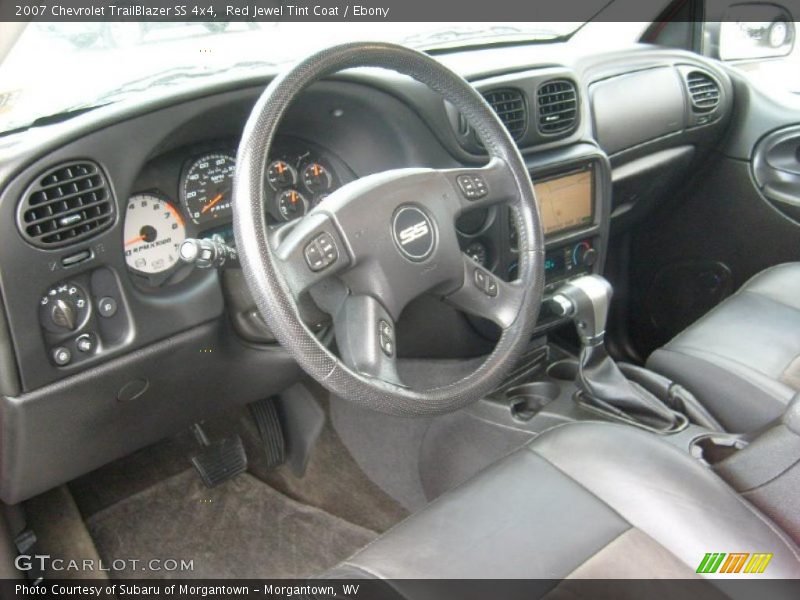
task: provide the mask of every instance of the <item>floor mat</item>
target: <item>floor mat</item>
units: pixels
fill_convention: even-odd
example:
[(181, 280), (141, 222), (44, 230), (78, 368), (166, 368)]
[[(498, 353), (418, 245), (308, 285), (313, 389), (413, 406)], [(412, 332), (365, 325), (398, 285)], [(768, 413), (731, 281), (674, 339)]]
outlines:
[[(127, 559), (128, 569), (111, 573), (113, 577), (202, 578), (292, 578), (316, 575), (333, 566), (375, 538), (375, 533), (317, 509), (294, 501), (271, 488), (249, 474), (243, 474), (213, 489), (206, 488), (193, 470), (187, 470), (98, 512), (88, 519), (87, 525), (102, 558), (109, 564), (116, 559)], [(141, 566), (152, 560), (193, 560), (193, 571), (144, 571)], [(139, 559), (135, 571), (131, 559)]]

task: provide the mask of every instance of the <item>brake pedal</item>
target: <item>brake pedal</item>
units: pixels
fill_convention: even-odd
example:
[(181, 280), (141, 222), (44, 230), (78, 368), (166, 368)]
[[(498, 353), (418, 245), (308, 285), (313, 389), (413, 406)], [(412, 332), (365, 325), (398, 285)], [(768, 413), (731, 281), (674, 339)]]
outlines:
[(268, 469), (274, 469), (284, 464), (286, 458), (285, 447), (285, 441), (282, 428), (275, 401), (272, 397), (249, 404), (249, 408), (255, 422), (266, 458)]
[(194, 424), (192, 430), (197, 440), (203, 448), (200, 452), (191, 457), (191, 462), (207, 487), (212, 488), (246, 471), (247, 467), (247, 459), (241, 438), (237, 435), (220, 439), (216, 441), (211, 442), (199, 424)]

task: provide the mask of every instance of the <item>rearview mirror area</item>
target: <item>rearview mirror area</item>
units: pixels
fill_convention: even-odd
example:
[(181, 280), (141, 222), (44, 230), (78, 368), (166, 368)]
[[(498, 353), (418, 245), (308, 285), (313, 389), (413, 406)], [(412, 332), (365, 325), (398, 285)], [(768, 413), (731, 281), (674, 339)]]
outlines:
[(719, 55), (722, 60), (746, 60), (783, 57), (789, 55), (794, 48), (796, 27), (791, 14), (784, 7), (769, 3), (744, 3), (730, 6), (726, 14), (725, 20), (720, 24), (719, 41)]

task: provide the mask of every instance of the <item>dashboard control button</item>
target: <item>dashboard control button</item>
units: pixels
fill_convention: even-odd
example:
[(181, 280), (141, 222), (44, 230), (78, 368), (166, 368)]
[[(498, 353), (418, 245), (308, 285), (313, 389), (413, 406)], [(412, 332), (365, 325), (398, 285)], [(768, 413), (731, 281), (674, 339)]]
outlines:
[(386, 320), (381, 320), (378, 322), (379, 340), (382, 351), (390, 358), (393, 354), (394, 347), (393, 336), (393, 330), (390, 324)]
[(71, 361), (72, 357), (71, 352), (65, 347), (58, 347), (53, 350), (52, 354), (53, 360), (57, 366), (64, 366), (68, 365)]
[(83, 334), (76, 339), (76, 347), (80, 353), (89, 353), (93, 351), (95, 347), (94, 339), (91, 335), (87, 334)]
[(492, 297), (496, 296), (498, 292), (498, 286), (496, 281), (493, 277), (488, 278), (485, 290), (487, 294)]
[(45, 330), (54, 333), (64, 333), (64, 331), (73, 331), (77, 329), (84, 323), (88, 316), (89, 308), (86, 294), (77, 284), (70, 282), (63, 282), (52, 286), (40, 299), (40, 310), (39, 315), (40, 323)]
[(589, 248), (591, 249), (587, 250), (583, 257), (583, 262), (582, 260), (584, 266), (592, 266), (597, 262), (598, 252), (593, 248)]
[(485, 181), (481, 175), (473, 175), (463, 174), (458, 176), (456, 180), (463, 196), (469, 200), (475, 200), (484, 196), (489, 192)]
[(594, 265), (598, 257), (598, 253), (587, 240), (577, 244), (572, 251), (572, 261), (574, 265), (578, 267), (583, 266), (589, 267)]
[(116, 314), (118, 307), (117, 303), (115, 299), (111, 297), (102, 297), (98, 302), (98, 312), (101, 317), (108, 318), (112, 317)]
[(62, 298), (58, 298), (52, 303), (51, 310), (51, 318), (54, 324), (60, 327), (67, 329), (71, 331), (75, 329), (77, 325), (77, 314), (75, 305), (71, 302)]
[(78, 252), (62, 258), (61, 261), (62, 266), (68, 267), (72, 266), (89, 259), (92, 255), (90, 250), (84, 250)]

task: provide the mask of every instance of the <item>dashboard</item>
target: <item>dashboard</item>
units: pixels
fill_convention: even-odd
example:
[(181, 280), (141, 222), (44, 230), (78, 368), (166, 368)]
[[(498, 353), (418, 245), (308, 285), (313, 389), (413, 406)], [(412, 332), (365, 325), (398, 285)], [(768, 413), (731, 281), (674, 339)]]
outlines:
[[(140, 284), (151, 287), (174, 284), (188, 273), (179, 256), (179, 246), (186, 238), (207, 238), (218, 234), (228, 243), (233, 243), (232, 225), (233, 181), (236, 168), (236, 150), (238, 139), (214, 140), (179, 148), (150, 160), (143, 168), (124, 207), (123, 224), (123, 247), (127, 268)], [(276, 140), (274, 152), (265, 168), (265, 208), (269, 224), (288, 222), (299, 218), (320, 204), (326, 196), (353, 178), (352, 171), (336, 156), (312, 142), (285, 137)]]
[[(247, 119), (270, 75), (220, 82), (198, 82), (196, 89), (178, 92), (170, 88), (146, 101), (112, 104), (65, 121), (0, 138), (0, 316), (0, 411), (0, 498), (11, 504), (62, 483), (204, 418), (225, 406), (248, 403), (286, 390), (303, 376), (297, 362), (276, 342), (261, 318), (237, 264), (223, 270), (193, 268), (177, 259), (181, 241), (218, 235), (232, 243), (231, 184), (236, 168), (235, 151)], [(533, 179), (546, 231), (546, 295), (567, 278), (604, 269), (610, 236), (634, 225), (670, 191), (659, 181), (686, 176), (721, 137), (731, 116), (733, 88), (723, 69), (690, 53), (640, 46), (607, 55), (550, 44), (469, 51), (440, 57), (467, 78), (508, 123)], [(391, 169), (413, 167), (451, 168), (484, 164), (485, 157), (473, 130), (436, 93), (406, 77), (370, 72), (346, 72), (309, 86), (286, 114), (264, 171), (267, 226), (291, 222), (324, 203), (326, 195), (360, 177)], [(399, 356), (473, 358), (491, 350), (498, 331), (429, 297), (409, 305), (397, 324)], [(508, 207), (500, 206), (465, 213), (455, 226), (462, 250), (499, 278), (516, 280), (517, 251), (515, 217)], [(329, 315), (305, 300), (299, 309), (309, 327), (329, 344)], [(719, 99), (712, 110), (694, 107), (691, 86), (716, 88)], [(560, 324), (557, 316), (541, 314), (537, 336)]]

